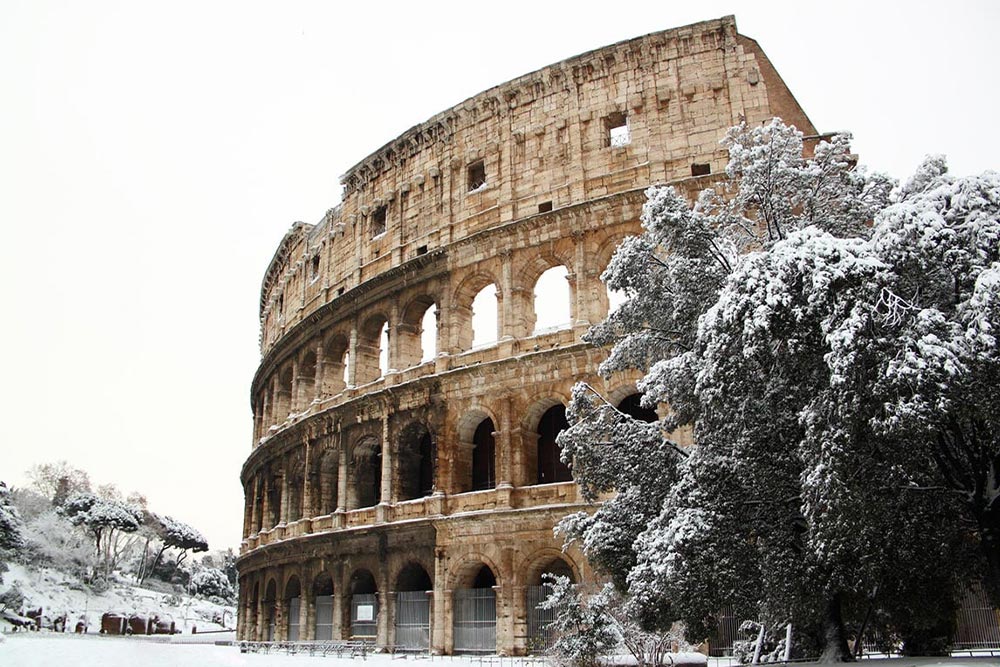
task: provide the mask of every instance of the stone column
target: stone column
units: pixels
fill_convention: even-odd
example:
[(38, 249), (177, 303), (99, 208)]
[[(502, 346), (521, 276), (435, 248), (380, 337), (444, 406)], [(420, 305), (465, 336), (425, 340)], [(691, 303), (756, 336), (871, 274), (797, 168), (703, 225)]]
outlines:
[(503, 248), (497, 252), (501, 260), (501, 284), (498, 290), (498, 296), (500, 311), (498, 322), (498, 340), (503, 340), (518, 337), (520, 332), (515, 331), (515, 319), (514, 308), (515, 304), (512, 263), (512, 251), (508, 248)]
[(327, 363), (324, 354), (323, 338), (320, 336), (317, 340), (315, 351), (316, 359), (316, 366), (314, 378), (314, 391), (313, 399), (320, 399), (324, 396), (325, 376), (327, 369)]
[(392, 502), (392, 491), (393, 449), (389, 440), (389, 410), (387, 406), (386, 412), (382, 420), (382, 436), (381, 441), (382, 460), (381, 483), (381, 498), (380, 503), (384, 504), (388, 504)]
[(289, 460), (287, 456), (283, 463), (282, 485), (280, 497), (279, 524), (287, 525), (288, 521), (290, 500), (290, 477), (288, 468), (289, 464)]
[(451, 591), (446, 589), (445, 549), (438, 547), (435, 551), (434, 577), (433, 581), (434, 589), (431, 601), (431, 621), (430, 648), (432, 653), (439, 655), (449, 653), (449, 647), (450, 633), (446, 632), (446, 619), (450, 619)]
[(358, 331), (357, 322), (351, 327), (349, 342), (348, 379), (348, 385), (353, 387), (357, 385), (357, 377), (356, 373), (357, 369), (358, 345)]
[(384, 640), (380, 643), (384, 646), (391, 647), (395, 646), (395, 624), (396, 602), (397, 595), (395, 591), (387, 591), (379, 594), (380, 602), (379, 608), (380, 618), (384, 618)]
[(342, 512), (347, 509), (348, 473), (348, 454), (343, 432), (338, 432), (339, 448), (338, 475), (337, 496), (336, 511)]
[(308, 437), (304, 439), (304, 448), (305, 450), (304, 459), (302, 501), (301, 518), (312, 518), (315, 514), (313, 505), (312, 496), (313, 477), (312, 468), (312, 451), (311, 442)]
[(275, 600), (275, 641), (283, 641), (287, 640), (287, 625), (286, 621), (287, 615), (287, 601), (283, 598)]
[(302, 611), (300, 617), (300, 639), (307, 641), (311, 641), (315, 639), (315, 598), (312, 594), (312, 584), (308, 588), (302, 591), (301, 604)]
[(261, 530), (268, 530), (274, 526), (269, 524), (271, 515), (271, 509), (270, 504), (271, 496), (269, 487), (273, 482), (267, 478), (263, 478), (261, 485), (261, 492), (263, 495), (261, 506)]
[(339, 589), (335, 589), (333, 597), (333, 619), (332, 636), (334, 640), (341, 640), (349, 638), (349, 619), (346, 618), (347, 611), (350, 607), (350, 595), (341, 593)]

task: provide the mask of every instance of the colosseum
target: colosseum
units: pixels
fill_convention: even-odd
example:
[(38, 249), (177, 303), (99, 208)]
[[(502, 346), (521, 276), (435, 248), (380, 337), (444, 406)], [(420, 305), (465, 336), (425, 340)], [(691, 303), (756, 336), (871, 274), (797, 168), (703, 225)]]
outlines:
[(557, 572), (588, 582), (596, 576), (577, 549), (564, 550), (552, 527), (562, 516), (586, 508), (556, 443), (573, 383), (586, 380), (638, 417), (634, 376), (599, 377), (595, 370), (606, 353), (580, 340), (614, 303), (599, 278), (620, 240), (638, 231), (645, 186), (668, 182), (691, 194), (715, 180), (728, 159), (719, 142), (729, 126), (781, 117), (810, 136), (815, 130), (755, 40), (739, 34), (732, 16), (627, 40), (559, 62), (480, 93), (404, 132), (341, 175), (343, 201), (315, 224), (295, 223), (281, 241), (263, 279), (260, 300), (261, 361), (252, 383), (253, 448), (240, 473), (245, 492), (244, 538), (239, 559), (240, 640), (370, 640), (391, 649), (526, 654), (546, 644), (545, 613), (537, 609), (543, 572)]

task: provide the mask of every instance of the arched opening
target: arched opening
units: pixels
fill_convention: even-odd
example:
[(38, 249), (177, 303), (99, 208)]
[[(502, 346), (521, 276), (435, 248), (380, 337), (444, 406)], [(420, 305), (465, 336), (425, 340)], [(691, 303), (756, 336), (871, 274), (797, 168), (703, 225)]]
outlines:
[(275, 400), (275, 424), (282, 424), (288, 417), (291, 411), (292, 384), (293, 380), (292, 369), (290, 365), (284, 367), (278, 375)]
[(492, 653), (496, 651), (496, 596), (494, 588), (497, 583), (495, 575), (491, 569), (485, 565), (466, 573), (464, 586), (453, 590), (453, 628), (454, 650), (459, 653)]
[(268, 511), (268, 523), (267, 530), (274, 528), (280, 521), (281, 493), (281, 476), (277, 475), (269, 477), (267, 495)]
[(314, 500), (317, 515), (326, 515), (331, 514), (336, 510), (338, 501), (339, 454), (338, 450), (328, 449), (321, 454), (317, 468), (317, 474), (318, 492)]
[(304, 478), (302, 464), (301, 462), (292, 462), (286, 472), (288, 479), (287, 487), (288, 495), (286, 502), (287, 520), (289, 523), (297, 521), (303, 517), (304, 483)]
[(571, 313), (571, 300), (570, 287), (567, 279), (568, 272), (565, 266), (556, 266), (544, 271), (536, 282), (534, 290), (534, 306), (535, 320), (534, 335), (554, 330), (568, 327), (572, 324)]
[(528, 649), (531, 653), (541, 652), (551, 647), (556, 638), (554, 629), (550, 629), (556, 618), (557, 611), (553, 609), (542, 609), (539, 605), (552, 593), (552, 587), (546, 575), (566, 576), (572, 583), (576, 583), (576, 577), (571, 566), (563, 558), (555, 557), (540, 566), (530, 569), (528, 575), (528, 584), (525, 589), (526, 619), (527, 623)]
[(425, 312), (421, 320), (421, 330), (420, 334), (421, 348), (420, 362), (422, 363), (434, 360), (437, 354), (437, 333), (438, 331), (437, 308), (436, 304), (432, 304)]
[(285, 603), (287, 611), (286, 639), (289, 641), (298, 641), (300, 637), (301, 599), (301, 587), (298, 578), (294, 576), (287, 583), (285, 589)]
[(400, 358), (396, 368), (409, 368), (434, 359), (437, 352), (437, 307), (431, 296), (421, 296), (410, 302), (403, 312), (401, 320), (395, 330), (398, 337), (396, 348)]
[(495, 459), (495, 427), (492, 420), (488, 418), (481, 421), (477, 427), (473, 437), (472, 466), (472, 490), (480, 490), (491, 489), (496, 486)]
[(357, 340), (354, 377), (357, 385), (361, 385), (378, 380), (387, 371), (390, 361), (388, 357), (388, 321), (384, 316), (376, 315), (366, 320), (363, 326), (359, 328)]
[(275, 641), (276, 617), (276, 582), (272, 579), (267, 585), (262, 606), (264, 617), (262, 620), (264, 629), (264, 641)]
[(429, 648), (430, 628), (430, 601), (428, 593), (433, 589), (433, 584), (425, 569), (417, 563), (409, 563), (398, 574), (396, 585), (395, 636), (394, 644), (398, 647), (408, 649), (425, 649)]
[(390, 335), (388, 321), (382, 325), (379, 335), (379, 377), (385, 376), (389, 371), (390, 366), (389, 353), (389, 339)]
[(433, 440), (427, 428), (421, 424), (415, 424), (403, 431), (398, 448), (398, 478), (399, 500), (408, 500), (428, 496), (433, 493), (434, 485), (435, 455)]
[(298, 371), (296, 381), (297, 395), (295, 401), (296, 406), (295, 411), (300, 412), (306, 409), (316, 397), (316, 385), (317, 357), (314, 349), (310, 349), (304, 354), (298, 367)]
[(378, 504), (381, 499), (382, 471), (382, 455), (380, 443), (372, 437), (363, 440), (355, 446), (353, 459), (354, 487), (354, 508), (370, 507)]
[(648, 423), (656, 422), (659, 418), (655, 410), (641, 406), (641, 394), (634, 393), (627, 396), (619, 402), (617, 409), (623, 413), (633, 417), (634, 419)]
[(542, 484), (569, 481), (573, 479), (569, 468), (560, 458), (561, 450), (556, 441), (558, 434), (569, 426), (565, 415), (565, 407), (561, 404), (557, 404), (545, 411), (538, 425), (538, 447), (537, 454), (538, 468), (537, 483)]
[(322, 349), (322, 362), (320, 370), (321, 386), (320, 395), (325, 396), (333, 396), (342, 392), (348, 383), (347, 370), (348, 338), (339, 334), (331, 336), (325, 340)]
[(472, 347), (477, 348), (495, 344), (498, 339), (498, 303), (496, 285), (491, 283), (479, 291), (472, 302)]
[(314, 628), (314, 639), (319, 640), (333, 640), (334, 604), (334, 591), (332, 578), (327, 572), (321, 572), (314, 581), (313, 588), (315, 617)]
[(352, 639), (374, 639), (376, 635), (379, 608), (377, 596), (378, 589), (373, 575), (367, 570), (358, 570), (353, 573), (350, 580), (351, 605), (350, 614), (350, 634)]

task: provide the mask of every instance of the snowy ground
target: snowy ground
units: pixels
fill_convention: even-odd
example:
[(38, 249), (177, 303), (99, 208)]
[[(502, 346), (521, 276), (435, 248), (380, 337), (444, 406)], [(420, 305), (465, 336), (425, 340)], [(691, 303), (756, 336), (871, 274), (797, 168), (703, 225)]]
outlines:
[[(126, 584), (115, 584), (107, 591), (98, 595), (91, 592), (83, 585), (58, 571), (45, 568), (28, 568), (18, 564), (9, 564), (9, 571), (2, 575), (3, 590), (16, 584), (25, 597), (25, 610), (41, 607), (46, 615), (55, 616), (67, 613), (70, 621), (68, 627), (71, 632), (79, 618), (86, 618), (90, 634), (99, 632), (101, 615), (107, 611), (147, 614), (155, 613), (163, 617), (169, 615), (176, 624), (176, 628), (186, 635), (195, 627), (201, 632), (224, 629), (222, 625), (212, 621), (225, 619), (227, 626), (235, 626), (235, 607), (222, 606), (200, 599), (160, 592)], [(11, 627), (0, 621), (0, 632), (9, 632)], [(0, 660), (0, 665), (7, 664)]]
[[(355, 661), (366, 667), (404, 667), (408, 664), (419, 667), (541, 667), (547, 663), (536, 659), (500, 658), (496, 656), (474, 657), (448, 657), (373, 655), (364, 660), (344, 658), (275, 654), (242, 654), (237, 647), (206, 644), (182, 644), (164, 638), (160, 639), (64, 635), (48, 633), (19, 633), (0, 637), (0, 665), (7, 667), (67, 667), (73, 665), (111, 667), (235, 667), (307, 667), (318, 664), (334, 667), (350, 667)], [(875, 665), (898, 667), (987, 667), (1000, 666), (1000, 658), (965, 658), (952, 659), (928, 658), (923, 659), (895, 658), (888, 661), (876, 661)], [(725, 667), (729, 662), (711, 659), (708, 667)]]

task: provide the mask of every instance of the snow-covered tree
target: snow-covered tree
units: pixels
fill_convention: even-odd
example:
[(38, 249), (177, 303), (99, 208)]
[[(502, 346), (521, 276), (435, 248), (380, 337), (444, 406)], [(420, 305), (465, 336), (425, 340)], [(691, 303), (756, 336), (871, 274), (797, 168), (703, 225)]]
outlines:
[(599, 659), (610, 652), (617, 644), (617, 637), (613, 628), (612, 618), (607, 612), (611, 591), (604, 590), (595, 595), (585, 595), (568, 577), (547, 575), (546, 582), (551, 588), (549, 596), (538, 606), (542, 609), (553, 609), (557, 615), (550, 627), (556, 637), (551, 652), (557, 663), (574, 667), (595, 667), (600, 664)]
[(5, 555), (18, 552), (23, 546), (23, 523), (17, 508), (13, 502), (10, 491), (4, 482), (0, 481), (0, 561)]
[(103, 566), (103, 576), (106, 581), (117, 564), (124, 550), (124, 545), (116, 539), (123, 534), (132, 533), (138, 530), (142, 517), (141, 511), (121, 501), (103, 499), (91, 493), (78, 492), (69, 496), (60, 508), (60, 512), (75, 525), (83, 527), (93, 539), (97, 558)]
[[(645, 405), (667, 403), (672, 413), (652, 429), (620, 414), (587, 387), (577, 387), (569, 412), (571, 428), (560, 437), (563, 451), (588, 497), (617, 492), (593, 514), (572, 516), (561, 526), (628, 593), (645, 623), (660, 626), (682, 617), (694, 637), (707, 635), (723, 603), (775, 630), (793, 620), (801, 651), (824, 651), (827, 658), (848, 658), (847, 638), (867, 618), (877, 618), (911, 646), (947, 620), (970, 557), (968, 544), (978, 542), (992, 582), (998, 570), (996, 520), (998, 432), (991, 406), (996, 404), (1000, 283), (1000, 188), (995, 174), (954, 180), (934, 158), (903, 188), (854, 166), (845, 136), (820, 145), (804, 159), (801, 134), (774, 121), (758, 129), (735, 128), (728, 135), (730, 182), (722, 192), (705, 191), (693, 208), (670, 188), (650, 188), (643, 214), (643, 235), (625, 240), (603, 276), (610, 288), (627, 293), (629, 300), (589, 333), (593, 343), (613, 346), (602, 373), (636, 368), (646, 374), (640, 385)], [(692, 426), (695, 446), (683, 452), (664, 435), (681, 426)]]
[(199, 531), (191, 526), (168, 516), (146, 511), (143, 520), (146, 539), (146, 543), (140, 565), (139, 580), (143, 581), (156, 571), (168, 549), (175, 549), (178, 553), (173, 565), (168, 574), (168, 578), (174, 574), (185, 560), (189, 552), (202, 552), (208, 549), (208, 542)]

